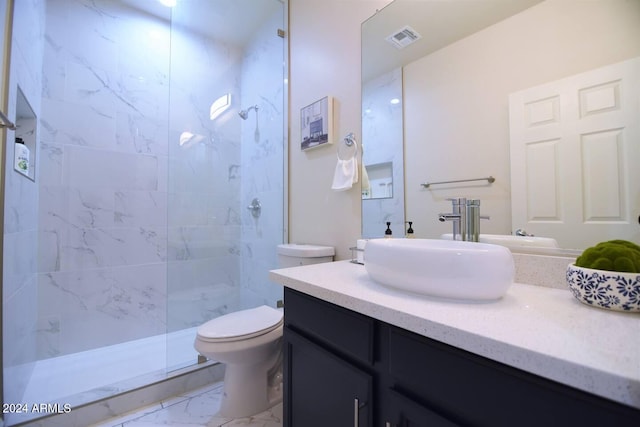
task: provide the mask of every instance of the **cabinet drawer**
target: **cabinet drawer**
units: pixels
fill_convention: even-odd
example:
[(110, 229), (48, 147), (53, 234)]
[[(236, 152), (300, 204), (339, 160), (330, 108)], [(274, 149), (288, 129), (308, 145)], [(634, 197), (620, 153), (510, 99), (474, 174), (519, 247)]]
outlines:
[(412, 396), (427, 404), (448, 418), (465, 425), (498, 427), (515, 425), (522, 426), (608, 425), (623, 426), (640, 425), (640, 411), (528, 373), (427, 338), (394, 327), (389, 329), (389, 372), (395, 388), (410, 391)]
[(374, 336), (375, 324), (373, 319), (285, 287), (285, 324), (290, 327), (325, 344), (337, 352), (351, 356), (370, 365), (373, 361)]

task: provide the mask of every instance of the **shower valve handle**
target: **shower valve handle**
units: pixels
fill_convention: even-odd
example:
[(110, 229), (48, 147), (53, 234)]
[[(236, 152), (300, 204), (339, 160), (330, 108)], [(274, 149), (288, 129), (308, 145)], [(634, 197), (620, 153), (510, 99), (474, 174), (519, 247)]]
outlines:
[(260, 202), (258, 198), (254, 198), (249, 206), (247, 206), (247, 209), (251, 211), (251, 213), (254, 218), (258, 218), (260, 216), (261, 212), (261, 206)]

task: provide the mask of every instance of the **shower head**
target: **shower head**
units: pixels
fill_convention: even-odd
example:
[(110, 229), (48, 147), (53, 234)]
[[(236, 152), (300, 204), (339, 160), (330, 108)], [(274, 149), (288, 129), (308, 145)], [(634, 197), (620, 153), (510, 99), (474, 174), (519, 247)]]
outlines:
[(259, 108), (258, 105), (254, 105), (245, 110), (242, 110), (238, 113), (243, 120), (247, 120), (249, 112), (253, 109), (257, 112)]

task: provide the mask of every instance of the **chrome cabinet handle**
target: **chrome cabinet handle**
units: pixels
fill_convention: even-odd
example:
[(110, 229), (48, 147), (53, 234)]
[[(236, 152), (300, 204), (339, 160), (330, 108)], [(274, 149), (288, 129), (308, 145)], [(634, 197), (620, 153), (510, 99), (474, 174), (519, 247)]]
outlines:
[(354, 427), (359, 427), (359, 400), (360, 399), (356, 398), (354, 400)]

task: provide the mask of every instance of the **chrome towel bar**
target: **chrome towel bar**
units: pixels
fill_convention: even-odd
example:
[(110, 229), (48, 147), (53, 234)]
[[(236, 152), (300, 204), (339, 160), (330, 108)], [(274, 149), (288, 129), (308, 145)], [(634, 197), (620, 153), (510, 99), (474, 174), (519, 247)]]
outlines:
[(10, 121), (8, 117), (1, 111), (0, 112), (0, 128), (4, 128), (3, 127), (7, 128), (11, 130), (16, 130), (16, 127), (14, 123)]
[(485, 178), (469, 179), (457, 180), (445, 181), (428, 183), (424, 183), (420, 184), (425, 188), (429, 188), (432, 185), (442, 184), (457, 183), (463, 182), (480, 181), (486, 180), (490, 184), (494, 182), (495, 182), (495, 178), (492, 176), (490, 176)]

